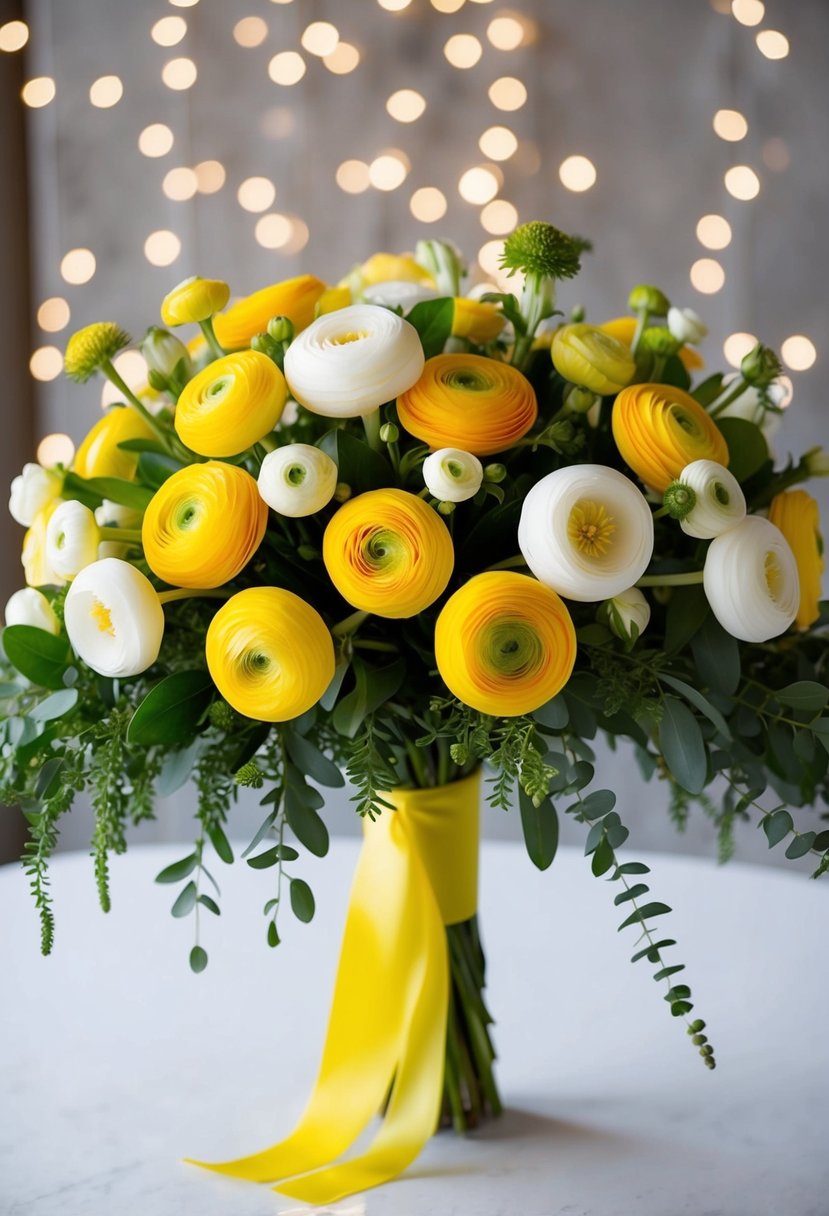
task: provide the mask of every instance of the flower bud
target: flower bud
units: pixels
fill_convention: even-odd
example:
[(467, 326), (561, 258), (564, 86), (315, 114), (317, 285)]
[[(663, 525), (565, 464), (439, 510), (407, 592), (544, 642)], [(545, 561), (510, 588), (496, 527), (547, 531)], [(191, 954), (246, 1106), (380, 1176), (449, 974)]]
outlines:
[(94, 373), (110, 363), (114, 356), (130, 342), (130, 336), (114, 322), (98, 322), (85, 327), (71, 336), (67, 344), (64, 357), (64, 367), (67, 377), (79, 383), (85, 383)]
[(484, 467), (484, 477), (486, 481), (498, 484), (506, 479), (507, 475), (507, 471), (506, 466), (500, 463), (490, 463)]
[(480, 488), (484, 477), (483, 467), (477, 457), (463, 450), (447, 447), (434, 452), (427, 457), (423, 464), (423, 475), (424, 481), (431, 494), (440, 501), (439, 511), (443, 514), (450, 514), (451, 510), (443, 510), (450, 504), (466, 501), (474, 496)]
[(450, 516), (455, 510), (456, 504), (451, 501), (441, 501), (438, 505), (438, 512), (444, 516)]
[(222, 699), (218, 699), (211, 704), (208, 711), (208, 716), (211, 726), (228, 734), (239, 724), (238, 716), (228, 703)]
[(467, 270), (467, 265), (460, 250), (452, 242), (436, 240), (421, 240), (416, 243), (415, 259), (418, 264), (426, 269), (432, 277), (438, 292), (442, 295), (457, 297), (460, 293), (460, 283)]
[(14, 593), (7, 602), (5, 609), (5, 622), (6, 626), (25, 625), (46, 631), (56, 636), (60, 633), (60, 624), (48, 599), (38, 590), (32, 587), (26, 587)]
[(667, 314), (668, 328), (681, 345), (688, 344), (696, 345), (707, 335), (708, 329), (696, 312), (690, 308), (682, 309), (675, 307), (670, 307)]
[(392, 423), (384, 423), (380, 429), (380, 438), (382, 442), (389, 443), (395, 443), (399, 440), (400, 432), (398, 427)]
[(569, 321), (571, 323), (578, 324), (584, 322), (586, 315), (586, 308), (582, 305), (576, 305), (571, 310)]
[(586, 413), (595, 405), (601, 403), (601, 396), (582, 386), (573, 384), (564, 394), (563, 405), (566, 410), (575, 413)]
[(816, 477), (829, 476), (829, 453), (823, 448), (819, 446), (808, 450), (802, 458), (802, 462), (808, 475), (812, 477)]
[(770, 385), (781, 373), (782, 367), (776, 354), (770, 348), (758, 343), (742, 360), (740, 368), (743, 379), (755, 387), (762, 387)]
[(78, 575), (80, 571), (97, 560), (100, 530), (90, 509), (75, 499), (61, 503), (51, 516), (46, 527), (46, 548), (47, 560), (53, 569), (61, 578), (70, 579)]
[(268, 321), (267, 328), (267, 334), (276, 342), (285, 343), (289, 343), (293, 340), (294, 334), (294, 326), (291, 320), (286, 316), (275, 316)]
[(677, 353), (681, 345), (680, 341), (676, 338), (667, 326), (650, 326), (643, 331), (640, 341), (640, 349), (661, 357), (668, 357)]
[(641, 284), (633, 288), (628, 299), (628, 305), (631, 310), (636, 313), (644, 311), (657, 316), (667, 316), (670, 306), (669, 300), (659, 288), (653, 285)]
[(666, 489), (663, 496), (663, 504), (670, 516), (675, 519), (682, 520), (693, 510), (696, 504), (696, 492), (688, 485), (684, 484), (680, 481), (674, 481)]
[(692, 462), (683, 469), (678, 482), (674, 483), (676, 496), (684, 489), (694, 497), (691, 507), (679, 516), (681, 527), (685, 533), (698, 539), (712, 539), (741, 523), (746, 515), (746, 501), (738, 480), (722, 465), (715, 461), (704, 459)]
[(349, 484), (342, 482), (337, 482), (333, 496), (333, 500), (341, 504), (347, 501), (352, 495), (352, 488)]
[(615, 395), (632, 380), (636, 370), (635, 362), (628, 348), (616, 339), (596, 327), (584, 323), (560, 327), (554, 336), (551, 349), (552, 360), (557, 372), (565, 379), (601, 395)]
[[(177, 337), (161, 327), (154, 326), (149, 328), (140, 345), (141, 352), (150, 370), (152, 384), (152, 372), (167, 381), (173, 378), (189, 379), (193, 370), (191, 358), (185, 346)], [(179, 364), (182, 364), (179, 376)]]
[(269, 452), (262, 463), (257, 483), (260, 497), (277, 513), (294, 519), (311, 515), (326, 506), (334, 495), (337, 483), (337, 466), (330, 456), (318, 448), (305, 444), (289, 444)]
[(13, 479), (10, 490), (9, 511), (16, 522), (26, 527), (31, 527), (35, 517), (61, 495), (63, 486), (63, 478), (61, 474), (35, 463), (27, 463), (20, 474)]
[(280, 367), (284, 354), (282, 344), (266, 332), (254, 335), (250, 343), (252, 349), (265, 355)]
[(203, 321), (225, 308), (230, 295), (230, 288), (226, 282), (193, 276), (179, 283), (164, 299), (161, 306), (161, 315), (165, 325), (175, 326)]
[(639, 589), (633, 586), (606, 602), (608, 623), (611, 630), (617, 637), (632, 645), (644, 631), (649, 623), (651, 612), (647, 599)]

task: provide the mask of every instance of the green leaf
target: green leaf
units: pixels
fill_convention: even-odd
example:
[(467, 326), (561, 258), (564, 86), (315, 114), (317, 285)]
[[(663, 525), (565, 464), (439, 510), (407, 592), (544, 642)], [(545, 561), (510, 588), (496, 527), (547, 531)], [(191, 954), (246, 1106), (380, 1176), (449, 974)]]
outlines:
[(758, 471), (769, 458), (768, 445), (760, 427), (745, 419), (734, 417), (724, 417), (716, 420), (716, 424), (726, 440), (729, 451), (728, 470), (742, 483)]
[(662, 682), (667, 684), (679, 692), (705, 716), (709, 719), (721, 734), (727, 739), (732, 738), (729, 725), (718, 709), (706, 698), (694, 688), (683, 681), (664, 672), (659, 672), (658, 679)]
[(219, 916), (221, 913), (220, 907), (213, 898), (206, 894), (200, 894), (197, 903), (205, 907), (215, 915)]
[(717, 692), (731, 697), (735, 692), (739, 683), (741, 670), (739, 646), (737, 640), (725, 631), (713, 615), (709, 614), (691, 641), (691, 648), (702, 684)]
[(673, 975), (685, 970), (685, 964), (675, 964), (675, 965), (662, 968), (653, 975), (653, 980), (657, 982), (668, 978)]
[(347, 484), (354, 496), (373, 489), (391, 486), (394, 482), (394, 475), (391, 466), (382, 454), (369, 447), (367, 443), (340, 429), (327, 431), (318, 442), (317, 446), (334, 460), (338, 468), (338, 481)]
[(816, 835), (815, 831), (810, 831), (794, 837), (785, 852), (785, 856), (789, 859), (796, 859), (807, 854), (814, 846)]
[(22, 625), (12, 625), (5, 628), (2, 634), (2, 644), (7, 658), (16, 669), (34, 684), (50, 689), (61, 689), (65, 687), (64, 678), (71, 660), (71, 653), (67, 640), (32, 626)]
[(691, 991), (689, 986), (682, 984), (673, 987), (668, 990), (663, 999), (672, 1003), (680, 1000), (684, 1000), (690, 997)]
[(723, 377), (721, 373), (715, 373), (699, 384), (691, 394), (696, 401), (705, 408), (711, 404), (722, 393), (722, 387)]
[(698, 723), (694, 715), (684, 703), (673, 697), (665, 697), (663, 703), (663, 715), (659, 728), (660, 749), (672, 774), (679, 785), (691, 794), (700, 794), (705, 787), (708, 769), (706, 749)]
[(287, 726), (285, 726), (282, 733), (291, 760), (309, 778), (322, 785), (332, 788), (342, 787), (345, 783), (344, 776), (338, 767), (330, 760), (310, 741)]
[(355, 688), (337, 704), (332, 715), (332, 723), (337, 731), (349, 738), (354, 738), (365, 718), (383, 704), (400, 689), (406, 674), (405, 662), (398, 660), (383, 668), (372, 668), (356, 655), (352, 662), (355, 678)]
[(171, 912), (174, 917), (181, 918), (192, 912), (197, 902), (197, 890), (196, 885), (192, 880), (185, 885), (172, 905)]
[(188, 670), (174, 673), (164, 678), (149, 691), (137, 708), (127, 728), (127, 741), (129, 745), (146, 746), (158, 745), (171, 746), (187, 742), (193, 737), (214, 693), (213, 683), (208, 672), (201, 670)]
[(267, 943), (272, 948), (278, 946), (280, 941), (275, 921), (270, 921), (267, 930)]
[(829, 753), (829, 717), (824, 717), (810, 723), (810, 728), (825, 748)]
[(156, 876), (155, 882), (159, 883), (177, 883), (190, 875), (196, 866), (197, 862), (197, 856), (195, 852), (165, 868)]
[(796, 710), (811, 712), (820, 712), (829, 702), (829, 689), (816, 682), (803, 680), (793, 683), (774, 693), (777, 700), (782, 704)]
[(516, 296), (511, 293), (488, 292), (480, 297), (482, 302), (501, 304), (501, 309), (504, 315), (512, 324), (516, 332), (522, 335), (526, 333), (527, 327)]
[(569, 713), (564, 695), (559, 694), (533, 712), (532, 717), (541, 724), (553, 730), (563, 730), (569, 722)]
[(606, 873), (614, 863), (615, 859), (612, 847), (606, 837), (604, 836), (593, 853), (591, 865), (591, 869), (594, 876), (599, 877)]
[(675, 1017), (683, 1016), (688, 1013), (693, 1009), (693, 1005), (690, 1001), (679, 1000), (671, 1004), (671, 1014)]
[(639, 883), (623, 891), (614, 898), (614, 905), (620, 905), (630, 900), (639, 898), (648, 893), (649, 889), (647, 885)]
[(232, 864), (234, 859), (233, 851), (221, 824), (216, 823), (207, 826), (207, 833), (219, 858), (226, 864)]
[(422, 301), (414, 305), (405, 318), (418, 332), (426, 360), (442, 352), (446, 342), (451, 335), (454, 316), (454, 300), (450, 297)]
[(559, 823), (555, 806), (549, 798), (545, 798), (537, 808), (531, 798), (519, 786), (519, 805), (523, 834), (528, 855), (535, 866), (542, 871), (550, 866), (557, 851), (559, 835)]
[(346, 658), (340, 658), (337, 664), (331, 681), (320, 698), (319, 704), (324, 711), (330, 712), (335, 704), (346, 675), (350, 666), (350, 660)]
[(65, 477), (64, 490), (77, 488), (84, 492), (125, 506), (143, 513), (147, 508), (154, 495), (154, 491), (131, 481), (114, 477), (82, 478), (71, 472)]
[(65, 764), (64, 757), (57, 756), (46, 760), (38, 772), (34, 793), (37, 799), (43, 799), (49, 794), (52, 787)]
[(633, 924), (644, 924), (644, 922), (657, 916), (669, 913), (671, 910), (670, 906), (660, 902), (651, 902), (633, 912), (619, 927), (619, 931)]
[(162, 451), (161, 453), (153, 452), (143, 452), (139, 458), (138, 465), (138, 475), (141, 481), (154, 489), (158, 489), (172, 474), (184, 467), (180, 462)]
[(708, 615), (710, 610), (702, 585), (695, 585), (673, 590), (666, 613), (665, 650), (669, 655), (682, 650), (696, 633)]
[(310, 922), (313, 918), (315, 911), (315, 900), (310, 886), (302, 879), (296, 878), (291, 880), (290, 893), (291, 907), (297, 918), (304, 923)]
[(603, 817), (612, 811), (616, 804), (616, 794), (610, 790), (605, 789), (593, 791), (582, 800), (580, 806), (581, 812), (586, 818), (591, 820)]
[(116, 446), (123, 451), (143, 453), (143, 452), (154, 453), (169, 457), (168, 449), (158, 440), (145, 438), (137, 438), (120, 441)]
[(316, 856), (322, 857), (327, 854), (329, 846), (329, 835), (325, 823), (317, 813), (311, 797), (317, 792), (308, 787), (296, 769), (289, 765), (287, 771), (287, 779), (285, 795), (285, 807), (287, 822), (302, 845)]
[(195, 945), (191, 950), (189, 958), (190, 967), (193, 972), (197, 974), (203, 972), (208, 963), (208, 956), (206, 951), (199, 945)]
[(631, 963), (641, 960), (642, 958), (649, 957), (649, 961), (656, 963), (658, 960), (658, 954), (663, 949), (676, 945), (676, 941), (672, 939), (663, 939), (640, 950), (631, 957)]
[(29, 710), (29, 717), (37, 721), (48, 721), (60, 718), (70, 711), (76, 705), (78, 698), (78, 692), (75, 688), (58, 691), (47, 697)]
[(794, 825), (790, 813), (781, 808), (763, 819), (762, 826), (767, 838), (769, 848), (773, 848), (792, 832)]
[(252, 868), (259, 870), (267, 869), (277, 864), (279, 857), (279, 850), (277, 846), (274, 846), (257, 855), (247, 858), (247, 864)]

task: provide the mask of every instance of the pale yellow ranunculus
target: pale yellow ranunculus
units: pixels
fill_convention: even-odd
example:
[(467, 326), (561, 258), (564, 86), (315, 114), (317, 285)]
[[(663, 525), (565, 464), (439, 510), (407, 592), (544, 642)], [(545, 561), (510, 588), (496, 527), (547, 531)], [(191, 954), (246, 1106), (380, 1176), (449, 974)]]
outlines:
[(287, 387), (283, 374), (270, 358), (256, 350), (243, 350), (213, 361), (186, 384), (177, 403), (174, 421), (177, 434), (191, 450), (203, 456), (226, 457), (237, 455), (249, 448), (273, 430), (281, 415), (287, 396)]
[(494, 340), (501, 332), (504, 322), (503, 314), (495, 304), (457, 296), (454, 300), (454, 308), (451, 334), (456, 337), (462, 337), (477, 345), (483, 345)]
[(635, 374), (636, 365), (628, 347), (598, 328), (584, 323), (564, 325), (554, 333), (551, 348), (552, 361), (557, 371), (564, 379), (604, 396), (614, 394), (629, 383)]
[(31, 587), (38, 587), (48, 585), (63, 585), (66, 580), (54, 571), (48, 559), (47, 538), (47, 529), (50, 518), (63, 500), (57, 497), (47, 504), (35, 517), (31, 525), (24, 535), (21, 558), (27, 585)]
[(679, 477), (685, 467), (697, 460), (711, 460), (727, 467), (729, 458), (728, 448), (724, 437), (706, 411), (688, 394), (673, 386), (658, 384), (636, 384), (622, 390), (614, 403), (612, 417), (612, 431), (618, 450), (626, 463), (648, 487), (663, 493), (670, 483)]
[(408, 281), (433, 286), (434, 282), (432, 275), (409, 254), (396, 255), (379, 251), (371, 256), (341, 282), (359, 292), (366, 287), (389, 281)]
[(92, 428), (76, 451), (72, 467), (74, 472), (83, 478), (112, 477), (131, 480), (135, 477), (139, 454), (118, 447), (125, 441), (137, 439), (155, 439), (154, 431), (137, 411), (129, 407), (113, 407)]
[(255, 335), (265, 332), (269, 321), (276, 316), (288, 317), (297, 333), (308, 326), (314, 318), (316, 304), (327, 288), (322, 281), (311, 275), (302, 275), (261, 289), (246, 297), (237, 301), (226, 311), (214, 317), (214, 331), (219, 342), (227, 351), (247, 347)]
[(794, 554), (800, 583), (800, 596), (796, 624), (800, 629), (808, 629), (820, 616), (821, 581), (824, 568), (823, 544), (820, 529), (819, 507), (817, 501), (804, 490), (794, 489), (777, 495), (772, 501), (769, 510), (769, 519), (782, 533)]
[(161, 316), (166, 326), (174, 326), (205, 321), (225, 307), (230, 295), (229, 285), (223, 281), (206, 279), (194, 276), (183, 281), (166, 296), (161, 304)]

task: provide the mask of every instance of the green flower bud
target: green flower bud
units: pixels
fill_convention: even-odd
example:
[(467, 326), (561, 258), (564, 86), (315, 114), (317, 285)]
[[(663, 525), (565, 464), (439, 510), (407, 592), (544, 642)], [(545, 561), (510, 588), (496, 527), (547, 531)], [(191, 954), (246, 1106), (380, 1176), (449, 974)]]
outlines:
[(582, 242), (567, 235), (552, 225), (539, 221), (533, 221), (519, 226), (505, 241), (500, 266), (512, 274), (518, 271), (540, 278), (567, 279), (575, 277), (580, 269), (580, 253), (584, 246)]
[(628, 307), (635, 313), (644, 311), (657, 316), (667, 316), (670, 305), (669, 300), (659, 288), (653, 285), (641, 284), (633, 288), (628, 299)]
[(704, 1056), (703, 1059), (706, 1066), (711, 1070), (715, 1069), (716, 1065), (715, 1061), (713, 1056)]
[(382, 425), (379, 432), (381, 441), (387, 443), (395, 443), (399, 440), (400, 432), (398, 427), (392, 423), (387, 423)]
[(499, 483), (505, 480), (507, 476), (507, 469), (502, 463), (490, 463), (484, 467), (484, 479), (489, 482), (495, 483)]
[(276, 363), (280, 362), (283, 357), (283, 351), (282, 344), (266, 332), (254, 335), (250, 343), (251, 349), (264, 354), (269, 358)]
[(563, 397), (563, 405), (568, 411), (579, 414), (586, 413), (595, 405), (601, 402), (601, 396), (582, 386), (572, 385), (565, 393)]
[(645, 329), (640, 337), (640, 347), (645, 350), (657, 356), (668, 357), (677, 353), (682, 345), (667, 326), (653, 326)]
[(811, 477), (829, 476), (829, 454), (823, 447), (818, 446), (807, 451), (802, 458), (802, 462), (808, 475)]
[(97, 371), (110, 362), (118, 352), (130, 343), (130, 336), (114, 322), (101, 322), (91, 324), (72, 335), (67, 343), (64, 359), (64, 366), (67, 377), (79, 383), (85, 383)]
[(297, 549), (297, 553), (300, 558), (305, 561), (312, 561), (319, 557), (319, 552), (311, 546), (304, 544), (300, 544)]
[(782, 366), (776, 354), (770, 348), (758, 343), (743, 359), (740, 366), (740, 370), (743, 378), (747, 383), (759, 388), (766, 387), (779, 377), (782, 371)]
[(444, 516), (450, 516), (455, 511), (456, 503), (449, 501), (441, 501), (438, 505), (438, 512)]
[(433, 239), (418, 241), (415, 248), (415, 261), (432, 275), (440, 295), (456, 297), (460, 295), (460, 284), (467, 271), (467, 265), (460, 250), (452, 242)]
[(289, 343), (293, 340), (294, 334), (294, 326), (291, 320), (285, 316), (276, 316), (269, 320), (267, 326), (267, 334), (276, 342), (285, 343)]
[(710, 1043), (706, 1043), (706, 1044), (700, 1047), (700, 1055), (705, 1056), (712, 1056), (714, 1052), (714, 1049)]
[(454, 763), (460, 766), (466, 764), (469, 758), (469, 749), (466, 744), (458, 743), (450, 745), (450, 756)]
[(235, 773), (234, 778), (236, 784), (246, 787), (258, 789), (262, 787), (264, 783), (264, 775), (254, 760), (250, 760)]
[(671, 518), (679, 520), (686, 518), (696, 506), (697, 496), (693, 488), (678, 481), (674, 481), (666, 489), (663, 496), (663, 504)]
[(154, 381), (153, 373), (156, 373), (155, 379), (162, 378), (164, 382), (162, 388), (166, 387), (166, 382), (175, 376), (179, 364), (183, 363), (182, 370), (185, 380), (192, 376), (192, 361), (186, 347), (177, 337), (161, 327), (153, 326), (148, 329), (140, 344), (140, 350), (150, 370), (150, 384), (155, 388), (159, 387)]
[(227, 733), (234, 729), (239, 721), (238, 717), (226, 701), (219, 700), (212, 703), (208, 712), (208, 717), (212, 726)]
[(571, 309), (570, 318), (570, 323), (575, 324), (579, 324), (584, 322), (586, 314), (586, 310), (583, 305), (576, 305)]
[(339, 503), (343, 503), (349, 499), (352, 494), (352, 490), (351, 486), (343, 482), (339, 482), (336, 486), (333, 497), (334, 501)]

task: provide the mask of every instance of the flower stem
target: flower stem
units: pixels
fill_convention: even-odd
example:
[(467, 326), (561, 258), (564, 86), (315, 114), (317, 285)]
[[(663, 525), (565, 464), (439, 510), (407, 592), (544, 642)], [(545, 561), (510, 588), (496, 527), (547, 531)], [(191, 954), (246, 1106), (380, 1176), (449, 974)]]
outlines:
[(635, 358), (642, 335), (648, 323), (650, 316), (649, 309), (643, 308), (638, 312), (636, 326), (630, 348), (632, 354)]
[(353, 613), (341, 621), (334, 625), (331, 631), (334, 636), (338, 638), (343, 638), (356, 631), (359, 627), (370, 615), (368, 612), (360, 610)]
[(505, 559), (486, 568), (487, 571), (493, 571), (524, 567), (528, 565), (522, 554), (519, 554)]
[(212, 317), (209, 317), (199, 322), (200, 327), (207, 343), (213, 354), (214, 358), (223, 358), (226, 353), (224, 349), (219, 343), (214, 330)]
[(673, 574), (644, 576), (637, 581), (635, 586), (640, 587), (673, 586), (684, 586), (702, 583), (704, 575), (703, 570)]
[(375, 410), (370, 413), (362, 416), (362, 420), (368, 444), (372, 449), (378, 452), (382, 451), (382, 442), (380, 436), (381, 423), (379, 410)]
[(138, 412), (160, 441), (169, 448), (168, 436), (161, 426), (123, 379), (115, 368), (111, 360), (105, 360), (101, 365), (101, 369), (104, 374), (123, 396), (132, 408)]
[(661, 518), (669, 514), (669, 510), (667, 506), (663, 506), (656, 510), (653, 514), (653, 519)]
[(715, 418), (721, 414), (725, 409), (741, 396), (744, 391), (749, 387), (748, 382), (741, 377), (734, 389), (727, 394), (725, 398), (709, 411), (710, 417)]
[(119, 541), (131, 544), (138, 545), (142, 544), (142, 532), (138, 529), (129, 529), (106, 526), (100, 529), (100, 541)]
[(225, 589), (197, 589), (177, 588), (172, 590), (161, 592), (158, 596), (159, 601), (162, 605), (187, 598), (209, 598), (228, 599), (231, 593)]

